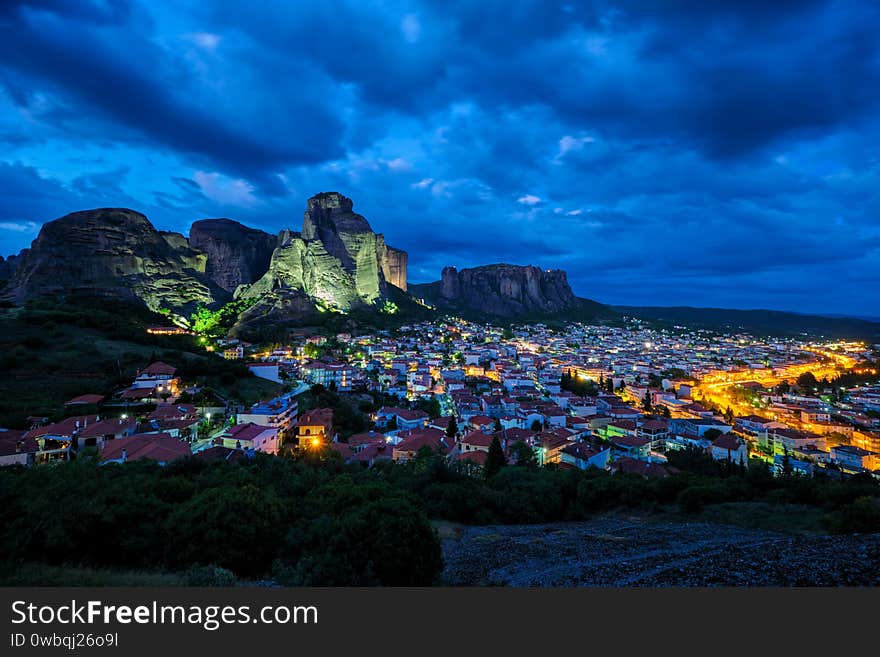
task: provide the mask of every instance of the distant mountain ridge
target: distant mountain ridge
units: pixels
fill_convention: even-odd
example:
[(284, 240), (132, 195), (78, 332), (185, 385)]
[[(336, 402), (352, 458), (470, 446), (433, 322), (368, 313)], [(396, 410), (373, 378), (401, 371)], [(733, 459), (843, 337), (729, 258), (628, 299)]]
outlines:
[(662, 307), (611, 306), (616, 312), (641, 319), (708, 328), (717, 328), (775, 335), (796, 335), (802, 333), (832, 337), (859, 337), (868, 338), (880, 336), (880, 323), (862, 319), (847, 317), (832, 317), (762, 309), (746, 310), (715, 308), (701, 308), (684, 306)]
[(387, 244), (382, 234), (374, 232), (366, 218), (354, 212), (352, 200), (336, 192), (321, 192), (308, 200), (301, 231), (283, 230), (277, 236), (229, 219), (205, 219), (194, 222), (189, 235), (156, 229), (143, 214), (126, 208), (105, 208), (76, 212), (44, 224), (30, 248), (0, 260), (0, 302), (19, 306), (42, 295), (64, 299), (86, 296), (140, 303), (154, 311), (170, 311), (185, 316), (200, 304), (215, 308), (236, 298), (244, 301), (240, 325), (308, 323), (328, 312), (368, 314), (382, 310), (421, 317), (428, 311), (415, 300), (423, 300), (437, 311), (480, 321), (524, 322), (545, 321), (619, 322), (626, 315), (654, 322), (777, 335), (807, 334), (834, 337), (880, 337), (880, 322), (867, 318), (811, 315), (769, 310), (736, 310), (716, 308), (611, 306), (574, 295), (564, 270), (501, 263), (461, 269), (445, 267), (438, 281), (412, 285), (408, 280), (408, 254)]

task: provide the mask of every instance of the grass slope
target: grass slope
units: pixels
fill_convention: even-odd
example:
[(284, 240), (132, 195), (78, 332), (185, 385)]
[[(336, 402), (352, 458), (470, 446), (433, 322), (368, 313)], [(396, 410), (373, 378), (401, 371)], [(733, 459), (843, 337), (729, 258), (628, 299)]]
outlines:
[(95, 393), (109, 396), (117, 390), (130, 384), (137, 371), (156, 359), (175, 365), (185, 377), (212, 388), (222, 396), (235, 398), (250, 403), (279, 391), (278, 385), (251, 375), (241, 363), (230, 362), (215, 354), (209, 354), (190, 336), (152, 336), (145, 333), (145, 325), (162, 323), (162, 318), (150, 320), (143, 310), (122, 305), (103, 310), (37, 304), (26, 308), (0, 309), (0, 428), (26, 428), (26, 417), (32, 415), (59, 418), (65, 416), (64, 401), (82, 394)]

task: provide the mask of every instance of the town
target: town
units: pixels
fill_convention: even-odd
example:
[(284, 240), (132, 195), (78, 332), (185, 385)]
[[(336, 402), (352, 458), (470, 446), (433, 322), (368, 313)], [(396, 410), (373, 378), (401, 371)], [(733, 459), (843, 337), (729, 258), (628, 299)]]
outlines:
[[(246, 407), (207, 395), (178, 375), (175, 363), (146, 362), (129, 386), (109, 397), (85, 393), (66, 402), (61, 421), (31, 416), (29, 430), (0, 429), (0, 465), (45, 465), (93, 452), (104, 464), (149, 459), (163, 464), (184, 457), (231, 460), (254, 458), (255, 453), (295, 457), (323, 452), (368, 467), (387, 461), (404, 462), (427, 449), (478, 477), (505, 464), (528, 462), (538, 466), (628, 473), (661, 478), (674, 473), (669, 454), (686, 449), (708, 455), (726, 469), (743, 471), (756, 461), (765, 462), (776, 475), (810, 475), (821, 472), (838, 479), (865, 473), (880, 478), (880, 384), (875, 362), (877, 346), (851, 341), (756, 337), (679, 327), (661, 330), (629, 317), (624, 326), (567, 325), (561, 329), (538, 324), (501, 328), (450, 317), (371, 333), (325, 335), (293, 330), (286, 344), (255, 345), (229, 336), (204, 345), (218, 357), (245, 362), (253, 375), (277, 384), (278, 395)], [(337, 401), (322, 407), (316, 402), (329, 399)]]

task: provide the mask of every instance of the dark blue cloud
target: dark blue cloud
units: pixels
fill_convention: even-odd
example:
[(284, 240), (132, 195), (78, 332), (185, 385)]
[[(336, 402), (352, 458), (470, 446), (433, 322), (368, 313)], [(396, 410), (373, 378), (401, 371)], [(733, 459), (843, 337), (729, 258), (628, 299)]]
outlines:
[(0, 215), (0, 250), (10, 252), (27, 245), (41, 222), (87, 206), (128, 205), (145, 212), (161, 228), (183, 230), (197, 218), (225, 215), (268, 230), (299, 226), (306, 197), (331, 188), (347, 194), (389, 242), (409, 250), (412, 279), (432, 280), (447, 263), (466, 267), (500, 260), (566, 268), (577, 293), (609, 302), (779, 308), (864, 314), (865, 299), (880, 297), (880, 39), (880, 8), (837, 0), (707, 0), (597, 0), (590, 2), (415, 1), (314, 3), (267, 0), (246, 8), (229, 0), (161, 5), (140, 0), (22, 0), (0, 4)]

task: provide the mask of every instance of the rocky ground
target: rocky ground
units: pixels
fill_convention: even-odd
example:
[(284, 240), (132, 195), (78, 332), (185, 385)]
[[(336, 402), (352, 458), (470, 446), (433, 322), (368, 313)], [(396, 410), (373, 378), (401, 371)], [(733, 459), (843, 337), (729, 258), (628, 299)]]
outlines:
[(791, 535), (716, 524), (664, 521), (638, 516), (610, 515), (579, 523), (446, 528), (442, 533), (445, 563), (444, 582), (454, 586), (538, 586), (561, 587), (588, 586), (612, 587), (723, 586), (880, 586), (880, 534), (844, 536)]

